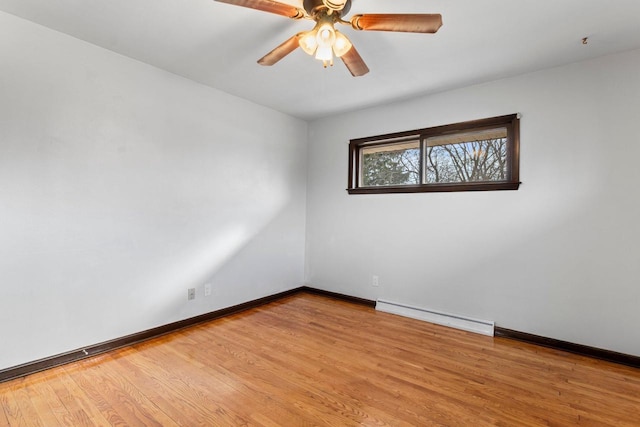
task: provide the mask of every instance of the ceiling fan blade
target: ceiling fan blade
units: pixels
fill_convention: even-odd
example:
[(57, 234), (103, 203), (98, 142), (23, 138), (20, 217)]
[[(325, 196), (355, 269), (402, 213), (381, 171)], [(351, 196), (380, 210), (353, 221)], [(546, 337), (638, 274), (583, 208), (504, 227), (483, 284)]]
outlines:
[(353, 28), (357, 30), (378, 31), (411, 32), (418, 33), (435, 33), (442, 25), (442, 16), (439, 14), (365, 14), (361, 15), (354, 15), (350, 21)]
[(292, 52), (299, 47), (299, 40), (300, 34), (296, 34), (287, 40), (257, 61), (260, 65), (269, 66), (273, 65)]
[(356, 77), (364, 75), (368, 73), (369, 69), (353, 45), (345, 54), (340, 57), (343, 61), (353, 76)]
[(216, 0), (216, 1), (229, 4), (245, 7), (267, 12), (276, 14), (294, 19), (299, 19), (304, 17), (306, 13), (303, 9), (290, 5), (271, 0)]

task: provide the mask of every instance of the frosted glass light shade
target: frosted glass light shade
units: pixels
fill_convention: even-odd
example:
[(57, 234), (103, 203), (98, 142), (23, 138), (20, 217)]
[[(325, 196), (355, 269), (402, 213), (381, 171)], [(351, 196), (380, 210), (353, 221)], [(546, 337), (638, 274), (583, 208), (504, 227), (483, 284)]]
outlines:
[(299, 44), (304, 52), (310, 55), (314, 55), (318, 46), (317, 39), (317, 31), (313, 30), (303, 34), (299, 39)]
[(331, 47), (334, 44), (336, 36), (336, 32), (332, 25), (327, 23), (324, 23), (318, 28), (317, 33), (317, 40), (318, 46), (327, 46)]
[(335, 41), (333, 47), (334, 52), (337, 57), (341, 57), (346, 53), (352, 48), (352, 44), (347, 37), (343, 34), (336, 30), (335, 33)]
[(332, 47), (329, 45), (330, 46), (324, 45), (319, 45), (316, 51), (315, 58), (324, 61), (332, 61), (333, 57)]

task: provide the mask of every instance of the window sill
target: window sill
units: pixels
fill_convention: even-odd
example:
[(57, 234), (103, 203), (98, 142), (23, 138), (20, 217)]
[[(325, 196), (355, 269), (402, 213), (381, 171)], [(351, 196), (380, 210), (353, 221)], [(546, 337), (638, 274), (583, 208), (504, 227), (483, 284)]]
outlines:
[(481, 183), (464, 183), (442, 184), (414, 185), (388, 186), (348, 188), (347, 190), (349, 194), (376, 194), (399, 193), (413, 193), (436, 192), (480, 191), (518, 190), (521, 182), (483, 182)]

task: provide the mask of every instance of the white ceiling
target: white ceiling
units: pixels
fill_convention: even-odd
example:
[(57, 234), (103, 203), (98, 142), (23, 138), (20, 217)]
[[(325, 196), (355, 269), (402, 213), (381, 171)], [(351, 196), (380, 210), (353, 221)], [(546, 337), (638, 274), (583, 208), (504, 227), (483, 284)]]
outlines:
[[(313, 28), (313, 22), (304, 20), (295, 21), (276, 15), (208, 0), (0, 0), (0, 10), (7, 12), (193, 80), (300, 118), (309, 119), (510, 76), (625, 50), (640, 48), (640, 0), (354, 0), (349, 16), (358, 13), (442, 13), (444, 26), (434, 35), (378, 32), (357, 32), (346, 26), (340, 28), (352, 41), (371, 70), (369, 74), (354, 79), (339, 60), (332, 68), (324, 69), (319, 62), (298, 49), (271, 68), (260, 66), (255, 61), (297, 32)], [(303, 0), (281, 0), (300, 7)], [(587, 46), (581, 43), (582, 37), (590, 37)]]

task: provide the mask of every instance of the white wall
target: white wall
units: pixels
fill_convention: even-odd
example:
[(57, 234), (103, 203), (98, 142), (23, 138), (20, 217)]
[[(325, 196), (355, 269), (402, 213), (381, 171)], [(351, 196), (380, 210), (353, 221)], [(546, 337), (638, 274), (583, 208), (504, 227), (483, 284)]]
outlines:
[[(307, 224), (306, 282), (312, 286), (371, 299), (379, 298), (497, 322), (498, 326), (640, 356), (640, 193), (637, 188), (640, 182), (640, 50), (512, 78), (316, 121), (310, 124)], [(521, 112), (521, 187), (519, 191), (417, 194), (351, 195), (346, 194), (349, 139)], [(380, 288), (371, 287), (371, 274), (379, 274)]]
[[(0, 369), (68, 351), (293, 288), (303, 284), (307, 123), (300, 121), (6, 14), (0, 12)], [(213, 296), (204, 298), (203, 283), (213, 283)], [(188, 287), (197, 287), (197, 299), (187, 303)]]
[[(495, 321), (500, 326), (640, 356), (640, 303), (639, 197), (636, 185), (639, 180), (640, 130), (636, 123), (640, 113), (640, 50), (317, 121), (309, 126), (308, 148), (306, 123), (0, 12), (0, 369), (111, 339), (299, 286), (304, 280), (312, 286), (367, 298), (381, 298)], [(348, 139), (512, 113), (522, 112), (521, 190), (510, 192), (350, 196), (346, 194)], [(186, 289), (197, 287), (197, 300), (186, 302)], [(203, 297), (203, 283), (213, 283), (213, 296)], [(380, 275), (380, 288), (371, 287), (371, 274)], [(305, 199), (307, 195), (305, 256)]]

